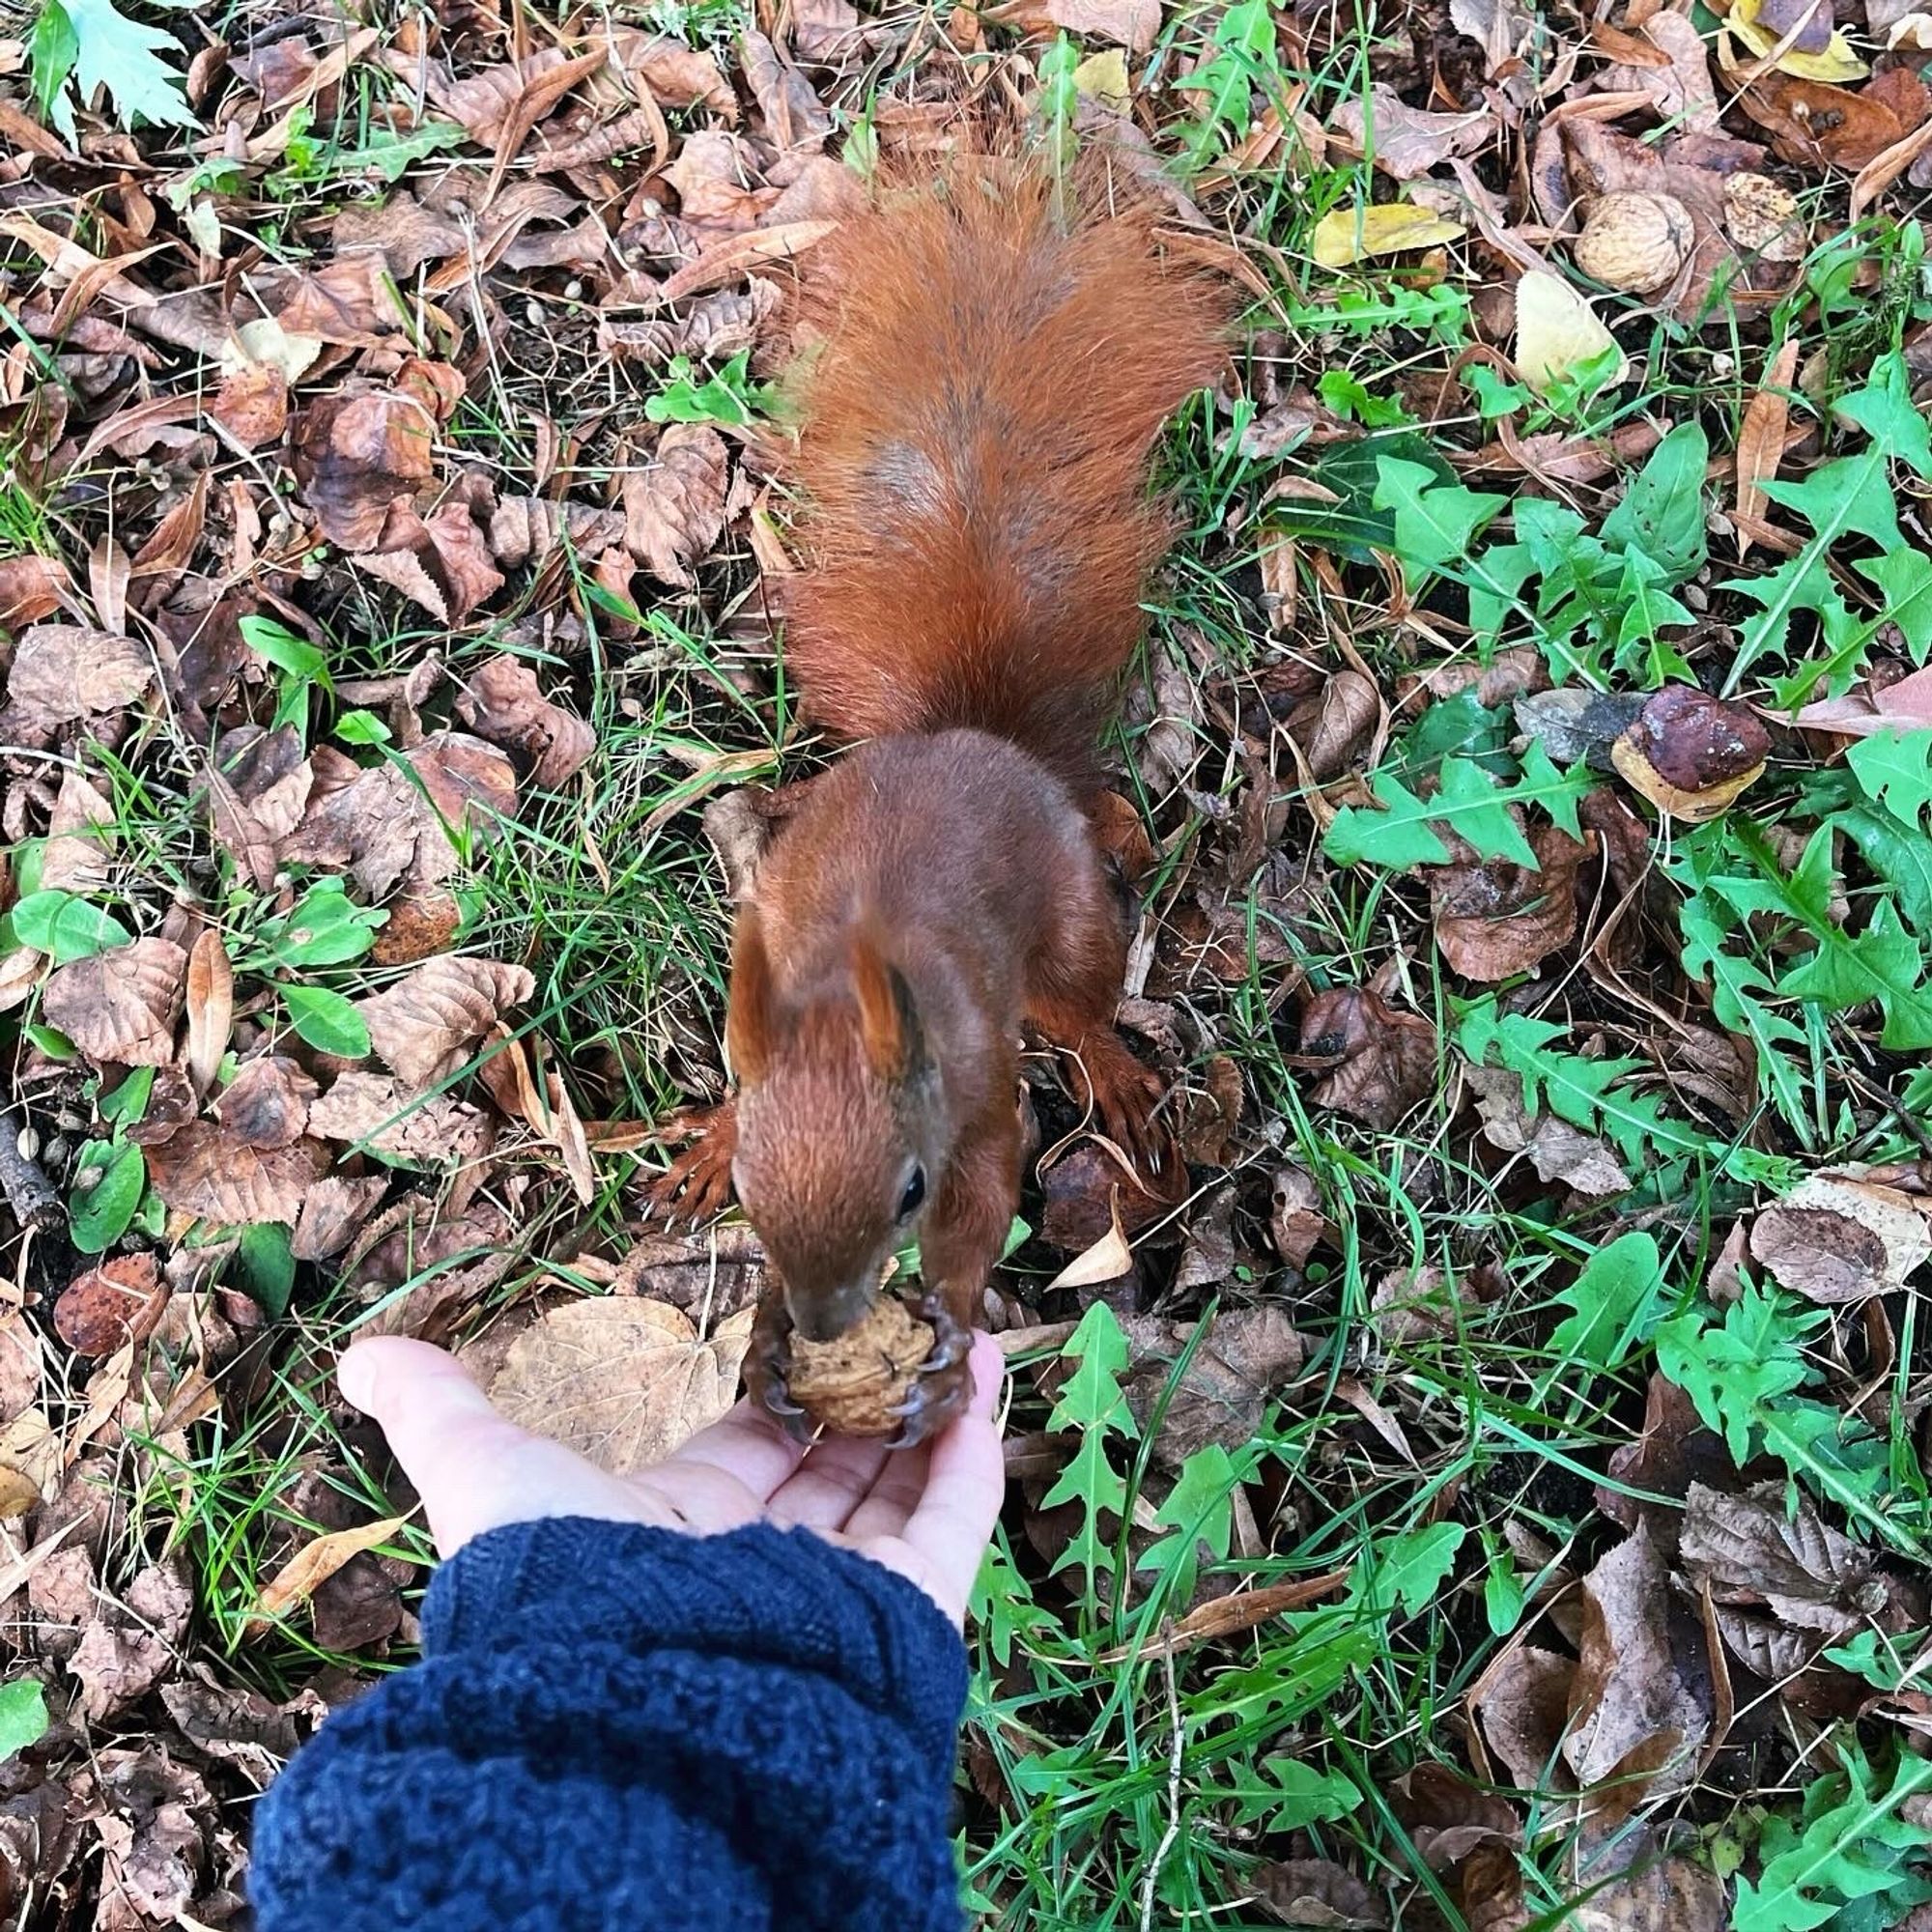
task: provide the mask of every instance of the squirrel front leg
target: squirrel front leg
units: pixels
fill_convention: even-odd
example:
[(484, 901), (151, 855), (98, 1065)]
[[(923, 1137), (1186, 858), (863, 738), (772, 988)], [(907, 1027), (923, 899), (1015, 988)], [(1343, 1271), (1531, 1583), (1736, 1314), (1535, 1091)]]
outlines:
[(727, 1099), (712, 1107), (682, 1110), (666, 1121), (660, 1132), (668, 1140), (689, 1136), (692, 1143), (674, 1157), (666, 1172), (649, 1179), (643, 1188), (645, 1219), (662, 1217), (668, 1227), (685, 1220), (694, 1228), (723, 1212), (732, 1194), (731, 1170), (737, 1148), (737, 1126), (734, 1101)]

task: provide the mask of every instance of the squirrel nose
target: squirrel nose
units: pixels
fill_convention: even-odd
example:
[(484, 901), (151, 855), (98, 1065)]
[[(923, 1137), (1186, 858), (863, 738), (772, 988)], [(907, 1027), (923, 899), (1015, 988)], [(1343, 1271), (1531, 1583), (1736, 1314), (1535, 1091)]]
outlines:
[(829, 1291), (800, 1292), (787, 1287), (785, 1298), (796, 1335), (810, 1342), (829, 1342), (845, 1333), (867, 1314), (874, 1297), (871, 1288), (863, 1286), (842, 1286)]

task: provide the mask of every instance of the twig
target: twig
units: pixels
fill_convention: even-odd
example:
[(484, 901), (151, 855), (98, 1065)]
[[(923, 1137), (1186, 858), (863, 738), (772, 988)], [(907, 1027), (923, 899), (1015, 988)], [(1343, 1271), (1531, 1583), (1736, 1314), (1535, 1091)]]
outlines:
[(61, 1195), (37, 1161), (20, 1151), (22, 1125), (18, 1117), (11, 1108), (0, 1108), (0, 1187), (21, 1229), (47, 1231), (59, 1225), (64, 1212)]
[(1184, 1736), (1172, 1653), (1162, 1653), (1171, 1725), (1171, 1744), (1167, 1777), (1168, 1822), (1143, 1880), (1140, 1918), (1141, 1932), (1151, 1932), (1157, 1881), (1167, 1857), (1180, 1831), (1181, 1776), (1184, 1758)]

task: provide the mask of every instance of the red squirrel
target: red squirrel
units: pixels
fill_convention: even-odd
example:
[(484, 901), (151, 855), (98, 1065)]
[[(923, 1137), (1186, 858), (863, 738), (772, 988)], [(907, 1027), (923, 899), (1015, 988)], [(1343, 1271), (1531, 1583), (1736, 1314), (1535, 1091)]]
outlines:
[(909, 1304), (937, 1337), (901, 1416), (896, 1447), (923, 1440), (962, 1405), (971, 1325), (1018, 1204), (1022, 1149), (1017, 1059), (1024, 1027), (1071, 1056), (1101, 1129), (1138, 1161), (1156, 1159), (1151, 1115), (1161, 1088), (1114, 1032), (1127, 936), (1089, 810), (1099, 789), (1098, 743), (1142, 628), (1143, 584), (1170, 539), (1169, 516), (1150, 496), (1147, 459), (1167, 416), (1222, 366), (1226, 311), (1210, 283), (1163, 263), (1147, 210), (1114, 208), (1027, 161), (978, 156), (885, 198), (813, 253), (801, 298), (823, 344), (804, 368), (796, 479), (805, 502), (806, 570), (786, 584), (783, 662), (810, 721), (851, 747), (785, 816), (738, 913), (725, 1036), (736, 1097), (683, 1122), (697, 1138), (655, 1186), (657, 1205), (699, 1221), (736, 1194), (775, 1271), (745, 1370), (755, 1396), (795, 1425), (783, 1379), (790, 1333), (827, 1341), (867, 1314), (894, 1252), (917, 1238), (924, 1288)]

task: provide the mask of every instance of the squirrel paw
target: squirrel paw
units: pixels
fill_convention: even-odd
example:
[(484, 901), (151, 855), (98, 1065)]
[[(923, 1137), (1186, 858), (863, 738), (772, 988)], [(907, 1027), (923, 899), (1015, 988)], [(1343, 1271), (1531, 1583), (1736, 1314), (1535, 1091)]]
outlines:
[(900, 1429), (887, 1443), (888, 1449), (910, 1449), (937, 1433), (966, 1406), (972, 1392), (968, 1362), (973, 1339), (971, 1331), (953, 1316), (940, 1293), (933, 1292), (908, 1301), (910, 1311), (934, 1328), (934, 1350), (920, 1367), (909, 1395), (890, 1411), (900, 1419)]
[(810, 1419), (790, 1395), (787, 1378), (789, 1364), (789, 1321), (781, 1304), (776, 1306), (768, 1300), (759, 1306), (743, 1369), (747, 1390), (756, 1404), (777, 1418), (794, 1440), (809, 1442), (816, 1433)]
[(736, 1149), (735, 1118), (728, 1103), (714, 1108), (692, 1110), (673, 1116), (666, 1124), (666, 1139), (688, 1133), (696, 1136), (692, 1144), (675, 1156), (667, 1171), (649, 1181), (644, 1190), (643, 1211), (646, 1219), (662, 1218), (668, 1227), (684, 1222), (695, 1228), (715, 1217), (728, 1205), (732, 1191), (731, 1168)]
[(1165, 1123), (1154, 1117), (1167, 1089), (1160, 1075), (1144, 1065), (1112, 1033), (1090, 1036), (1081, 1045), (1078, 1066), (1101, 1132), (1128, 1157), (1138, 1178), (1149, 1180), (1165, 1175), (1174, 1153), (1171, 1134)]

